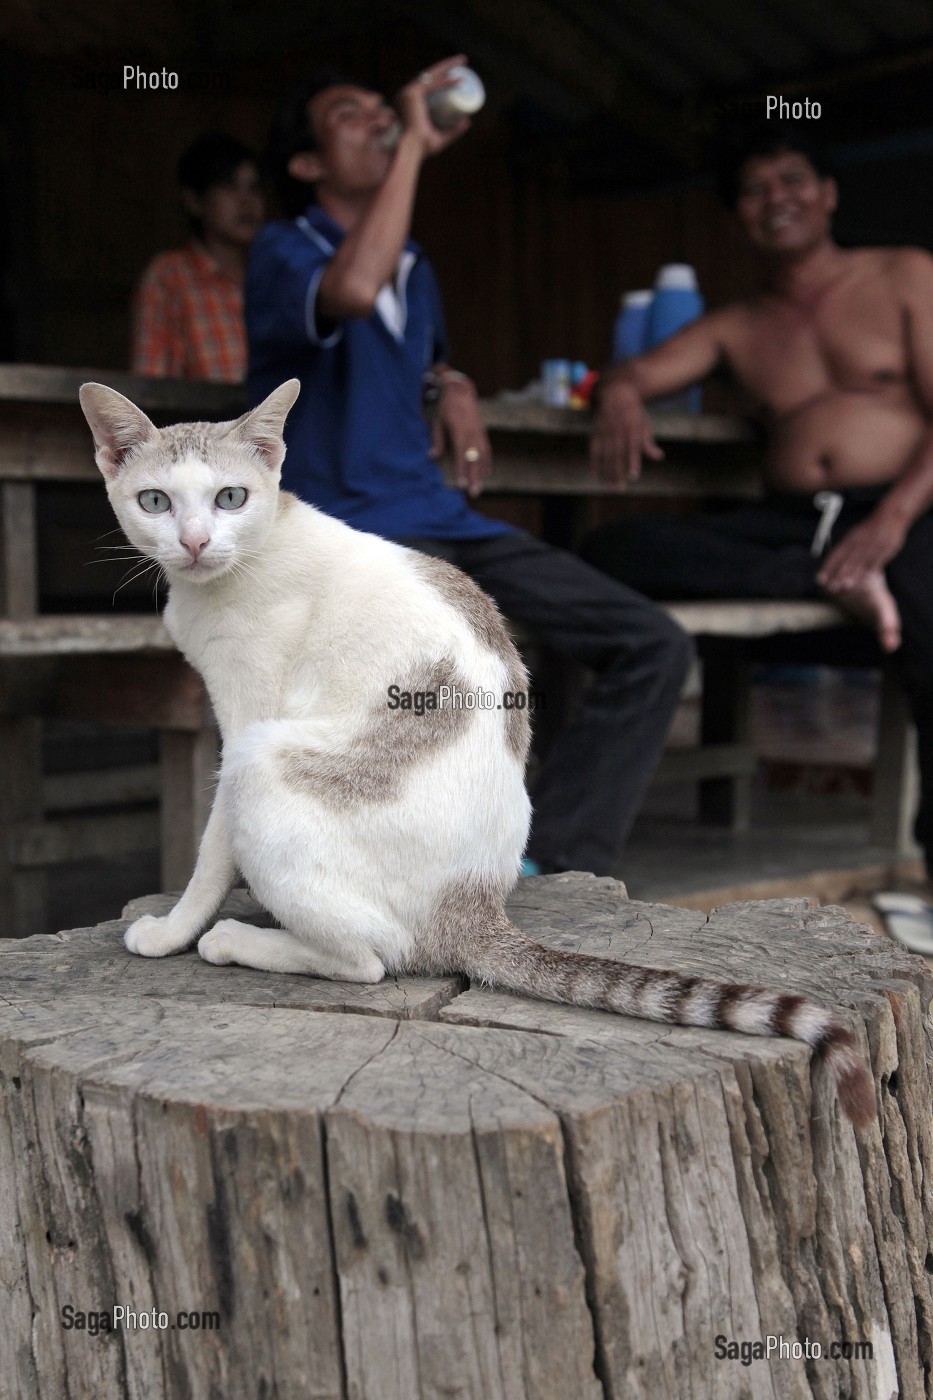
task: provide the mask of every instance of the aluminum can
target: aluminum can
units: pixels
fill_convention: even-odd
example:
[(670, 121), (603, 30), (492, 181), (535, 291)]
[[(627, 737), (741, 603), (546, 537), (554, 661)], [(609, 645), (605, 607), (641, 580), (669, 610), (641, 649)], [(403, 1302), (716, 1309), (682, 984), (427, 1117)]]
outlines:
[(556, 407), (567, 407), (570, 401), (572, 370), (571, 362), (566, 359), (545, 360), (541, 366), (540, 375), (543, 385), (544, 403)]

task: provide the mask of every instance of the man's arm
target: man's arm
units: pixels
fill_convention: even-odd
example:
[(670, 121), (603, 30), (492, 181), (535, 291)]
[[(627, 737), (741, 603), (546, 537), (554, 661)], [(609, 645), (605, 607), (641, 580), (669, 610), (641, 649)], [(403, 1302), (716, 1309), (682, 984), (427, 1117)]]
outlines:
[(597, 417), (591, 442), (591, 461), (604, 479), (615, 482), (638, 479), (642, 454), (658, 461), (664, 454), (655, 442), (644, 405), (648, 400), (676, 392), (702, 379), (714, 369), (723, 352), (721, 329), (726, 312), (715, 312), (694, 322), (654, 349), (606, 370), (601, 377)]
[(425, 99), (428, 94), (449, 84), (449, 67), (463, 61), (462, 55), (435, 64), (401, 91), (397, 100), (403, 126), (390, 170), (361, 221), (345, 236), (322, 277), (318, 292), (318, 304), (323, 317), (334, 320), (369, 316), (381, 287), (394, 276), (398, 260), (409, 234), (418, 179), (424, 159), (443, 150), (466, 131), (470, 124), (467, 118), (443, 132), (432, 125)]
[(909, 249), (900, 253), (895, 273), (906, 317), (909, 352), (909, 370), (915, 394), (930, 423), (902, 475), (890, 487), (868, 519), (847, 533), (841, 543), (831, 551), (817, 579), (829, 591), (842, 591), (863, 585), (867, 576), (883, 568), (899, 552), (913, 523), (933, 505), (933, 258), (923, 250)]
[(442, 361), (432, 366), (430, 373), (437, 383), (438, 395), (433, 424), (433, 441), (431, 457), (441, 458), (448, 442), (454, 458), (456, 485), (473, 497), (478, 496), (491, 470), (491, 449), (488, 436), (479, 411), (476, 387), (470, 378)]

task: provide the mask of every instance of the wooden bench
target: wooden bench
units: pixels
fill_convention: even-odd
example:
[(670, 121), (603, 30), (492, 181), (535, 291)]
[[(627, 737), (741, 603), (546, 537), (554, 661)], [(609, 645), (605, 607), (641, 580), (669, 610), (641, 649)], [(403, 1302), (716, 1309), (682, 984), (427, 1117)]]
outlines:
[[(617, 881), (577, 875), (523, 881), (510, 913), (528, 934), (549, 945), (691, 974), (762, 983), (843, 1007), (876, 1078), (880, 1118), (858, 1137), (841, 1116), (825, 1072), (802, 1043), (656, 1024), (537, 1002), (444, 978), (391, 978), (373, 987), (204, 964), (194, 952), (157, 961), (129, 956), (120, 942), (129, 917), (167, 909), (172, 897), (133, 901), (124, 918), (89, 929), (0, 943), (0, 1251), (5, 1308), (0, 1363), (10, 1394), (94, 1400), (126, 1394), (190, 1396), (350, 1396), (409, 1400), (458, 1395), (493, 1400), (656, 1400), (662, 1396), (923, 1396), (931, 1359), (931, 1079), (923, 1033), (933, 982), (925, 963), (836, 910), (794, 900), (728, 906), (707, 915), (629, 901)], [(60, 1308), (100, 1312), (119, 1304), (166, 1321), (113, 1333), (62, 1328)], [(785, 1351), (748, 1367), (717, 1355), (716, 1336), (739, 1345), (779, 1336)], [(831, 1344), (869, 1342), (874, 1352), (831, 1359)], [(224, 914), (262, 919), (241, 893)], [(200, 1328), (173, 1326), (177, 1310), (197, 1311)], [(795, 1350), (808, 1339), (825, 1353), (809, 1364)]]
[[(850, 616), (828, 601), (749, 601), (682, 602), (665, 605), (666, 611), (698, 642), (702, 665), (700, 747), (665, 753), (656, 780), (661, 783), (699, 782), (702, 816), (740, 831), (748, 828), (752, 779), (757, 765), (749, 734), (750, 676), (755, 644), (769, 639), (858, 630)], [(906, 699), (892, 666), (882, 666), (882, 689), (873, 780), (871, 842), (904, 857), (915, 852), (911, 828), (918, 794), (915, 733)]]
[[(214, 723), (202, 681), (177, 652), (158, 616), (113, 615), (109, 617), (49, 616), (0, 621), (0, 773), (0, 910), (5, 912), (3, 933), (19, 937), (45, 927), (45, 871), (52, 865), (159, 848), (163, 888), (177, 888), (186, 884), (209, 810), (218, 749)], [(115, 770), (42, 781), (41, 722), (49, 718), (90, 721), (100, 724), (153, 727), (160, 737), (157, 772)], [(159, 798), (159, 813), (94, 810), (154, 792)]]

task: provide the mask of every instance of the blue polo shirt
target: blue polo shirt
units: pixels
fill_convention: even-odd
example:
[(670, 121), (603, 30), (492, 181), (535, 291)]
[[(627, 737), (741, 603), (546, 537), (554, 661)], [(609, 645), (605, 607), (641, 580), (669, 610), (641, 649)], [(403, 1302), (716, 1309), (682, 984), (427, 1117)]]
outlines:
[(282, 486), (355, 528), (391, 538), (420, 537), (455, 540), (507, 534), (510, 527), (470, 510), (462, 493), (448, 488), (430, 455), (431, 439), (422, 411), (423, 372), (447, 356), (442, 302), (432, 270), (417, 245), (409, 240), (400, 258), (394, 287), (384, 286), (369, 317), (323, 322), (316, 305), (319, 282), (345, 232), (314, 204), (299, 219), (265, 225), (252, 244), (246, 278), (245, 309), (249, 351), (248, 400), (254, 405), (291, 376), (301, 380), (301, 393), (288, 418)]

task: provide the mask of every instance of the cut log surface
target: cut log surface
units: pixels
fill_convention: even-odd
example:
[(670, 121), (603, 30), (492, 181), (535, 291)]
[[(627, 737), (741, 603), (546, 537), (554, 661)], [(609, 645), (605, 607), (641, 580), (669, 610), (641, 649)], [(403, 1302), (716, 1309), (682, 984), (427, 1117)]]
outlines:
[[(839, 1111), (827, 1073), (798, 1042), (666, 1026), (536, 1002), (448, 979), (396, 978), (370, 988), (207, 965), (193, 953), (159, 961), (130, 957), (120, 938), (131, 917), (170, 908), (170, 895), (135, 901), (120, 921), (52, 936), (0, 941), (0, 1091), (0, 1396), (22, 1400), (252, 1397), (327, 1400), (700, 1400), (927, 1397), (933, 1365), (933, 1062), (928, 1015), (933, 980), (924, 963), (835, 910), (797, 899), (727, 906), (710, 915), (629, 901), (620, 883), (579, 874), (522, 881), (509, 907), (516, 924), (545, 944), (655, 967), (772, 986), (842, 1008), (874, 1068), (880, 1118), (858, 1136)], [(117, 1305), (168, 1324), (98, 1332), (63, 1325), (63, 1309), (106, 1315)], [(265, 920), (244, 893), (223, 914)]]

